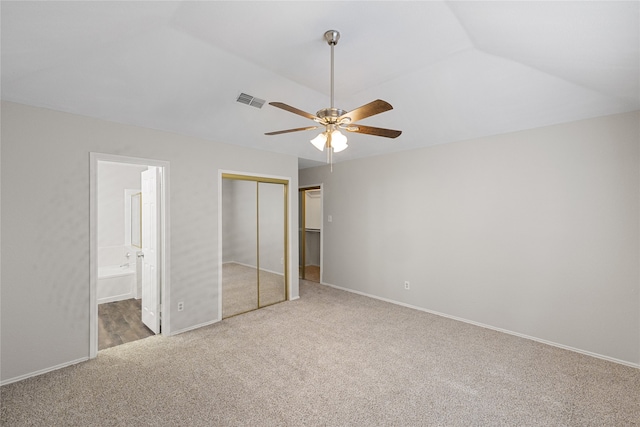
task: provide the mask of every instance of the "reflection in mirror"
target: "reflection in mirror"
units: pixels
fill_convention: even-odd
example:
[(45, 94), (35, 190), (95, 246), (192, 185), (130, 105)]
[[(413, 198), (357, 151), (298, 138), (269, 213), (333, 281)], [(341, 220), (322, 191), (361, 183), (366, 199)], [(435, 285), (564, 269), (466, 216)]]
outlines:
[(223, 297), (222, 302), (222, 318), (228, 317), (258, 308), (257, 271), (257, 183), (252, 181), (229, 179), (222, 179), (222, 249), (223, 253), (222, 278)]
[(258, 187), (258, 201), (259, 261), (260, 270), (259, 277), (259, 302), (261, 307), (286, 300), (285, 262), (285, 186), (281, 184), (259, 182)]
[(142, 199), (141, 201), (142, 193), (139, 193), (131, 195), (131, 245), (135, 247), (142, 248), (142, 235), (141, 217), (141, 213)]

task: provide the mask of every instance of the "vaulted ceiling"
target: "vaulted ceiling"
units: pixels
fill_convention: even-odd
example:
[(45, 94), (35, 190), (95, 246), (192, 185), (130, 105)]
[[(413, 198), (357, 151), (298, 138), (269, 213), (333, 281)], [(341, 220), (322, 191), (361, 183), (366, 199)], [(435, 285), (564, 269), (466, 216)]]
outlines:
[(323, 37), (325, 30), (338, 29), (342, 36), (335, 50), (335, 106), (348, 111), (378, 98), (393, 104), (394, 110), (363, 120), (361, 124), (403, 130), (401, 137), (390, 139), (349, 133), (349, 149), (335, 155), (335, 162), (640, 109), (640, 3), (636, 1), (410, 1), (344, 1), (278, 2), (274, 1), (132, 2), (1, 2), (1, 85), (2, 99), (104, 119), (200, 137), (209, 140), (286, 153), (299, 157), (304, 168), (326, 158), (308, 142), (318, 130), (265, 137), (264, 132), (314, 125), (311, 121), (265, 104), (260, 110), (235, 101), (241, 92), (269, 101), (280, 101), (311, 113), (330, 106), (330, 49)]

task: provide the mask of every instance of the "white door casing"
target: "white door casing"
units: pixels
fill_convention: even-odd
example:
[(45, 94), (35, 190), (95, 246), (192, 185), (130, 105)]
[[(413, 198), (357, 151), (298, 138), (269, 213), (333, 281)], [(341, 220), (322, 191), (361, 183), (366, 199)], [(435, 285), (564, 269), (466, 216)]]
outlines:
[(160, 251), (158, 246), (160, 229), (160, 202), (159, 198), (161, 181), (159, 168), (150, 166), (148, 170), (141, 173), (142, 187), (142, 310), (142, 322), (152, 331), (156, 334), (160, 332), (160, 317), (159, 278)]
[[(169, 297), (171, 293), (171, 279), (170, 220), (170, 162), (161, 160), (92, 152), (89, 155), (89, 184), (89, 199), (90, 203), (89, 218), (89, 326), (88, 344), (90, 360), (98, 356), (98, 305), (97, 301), (98, 263), (98, 217), (97, 213), (98, 191), (98, 171), (100, 162), (107, 162), (151, 166), (158, 167), (161, 180), (159, 185), (161, 192), (156, 200), (160, 210), (159, 225), (161, 231), (157, 238), (160, 261), (158, 268), (159, 282), (158, 294), (161, 307), (169, 307)], [(170, 310), (166, 310), (162, 315), (162, 333), (168, 336), (172, 335), (170, 319)]]

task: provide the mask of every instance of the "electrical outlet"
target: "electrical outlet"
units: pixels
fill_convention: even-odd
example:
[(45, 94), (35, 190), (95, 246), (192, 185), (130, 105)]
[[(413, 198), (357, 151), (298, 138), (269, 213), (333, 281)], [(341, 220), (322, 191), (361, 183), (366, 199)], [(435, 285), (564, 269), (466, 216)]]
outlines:
[(177, 307), (178, 305), (178, 311), (183, 311), (184, 309), (184, 302), (180, 301), (182, 302), (178, 302)]
[(405, 281), (404, 284), (404, 289), (406, 290), (410, 290), (410, 285), (409, 281)]

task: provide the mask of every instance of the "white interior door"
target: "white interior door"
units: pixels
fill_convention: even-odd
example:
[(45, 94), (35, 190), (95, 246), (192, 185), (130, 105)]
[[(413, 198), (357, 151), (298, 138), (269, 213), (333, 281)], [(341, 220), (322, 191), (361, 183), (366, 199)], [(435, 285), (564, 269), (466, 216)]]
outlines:
[(142, 263), (142, 321), (148, 328), (156, 334), (160, 332), (160, 311), (159, 280), (160, 252), (158, 246), (160, 229), (159, 212), (160, 181), (161, 182), (159, 167), (150, 167), (141, 173), (142, 187), (142, 250), (143, 254)]

